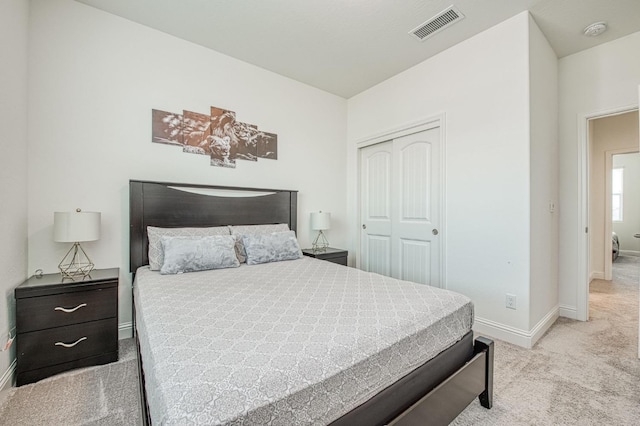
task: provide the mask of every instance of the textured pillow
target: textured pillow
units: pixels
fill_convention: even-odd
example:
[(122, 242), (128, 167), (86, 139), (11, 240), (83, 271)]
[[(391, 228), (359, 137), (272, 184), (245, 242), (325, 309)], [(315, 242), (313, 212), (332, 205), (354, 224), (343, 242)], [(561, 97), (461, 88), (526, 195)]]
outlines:
[(267, 225), (251, 225), (229, 226), (229, 229), (232, 235), (236, 236), (236, 253), (240, 262), (242, 263), (246, 262), (246, 253), (242, 239), (244, 235), (257, 235), (270, 234), (276, 232), (282, 232), (289, 231), (288, 224), (269, 224)]
[(227, 226), (213, 227), (203, 227), (197, 228), (193, 227), (187, 228), (163, 228), (148, 226), (147, 231), (149, 244), (148, 255), (149, 265), (151, 270), (160, 270), (163, 264), (164, 256), (161, 241), (161, 236), (200, 236), (223, 235), (231, 235)]
[(294, 231), (286, 231), (260, 235), (245, 235), (242, 239), (246, 252), (247, 264), (251, 265), (288, 260), (298, 259), (303, 257), (303, 255), (296, 238)]
[(235, 253), (235, 238), (230, 235), (218, 235), (216, 236), (194, 237), (175, 237), (165, 236), (161, 237), (164, 253), (164, 262), (160, 270), (160, 274), (176, 274), (180, 273), (224, 268), (239, 267), (240, 264)]

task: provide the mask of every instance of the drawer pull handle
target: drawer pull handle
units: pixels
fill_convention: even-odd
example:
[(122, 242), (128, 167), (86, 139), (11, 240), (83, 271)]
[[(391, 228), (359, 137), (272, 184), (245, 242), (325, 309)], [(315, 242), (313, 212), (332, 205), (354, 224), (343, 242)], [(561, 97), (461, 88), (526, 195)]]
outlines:
[(53, 310), (65, 312), (66, 313), (70, 313), (74, 312), (79, 309), (88, 305), (85, 303), (83, 303), (71, 309), (67, 309), (62, 307), (57, 307)]
[(61, 346), (66, 348), (70, 348), (75, 346), (79, 343), (84, 340), (87, 340), (87, 337), (82, 337), (75, 342), (70, 344), (68, 344), (60, 342), (56, 342), (55, 345), (57, 346)]

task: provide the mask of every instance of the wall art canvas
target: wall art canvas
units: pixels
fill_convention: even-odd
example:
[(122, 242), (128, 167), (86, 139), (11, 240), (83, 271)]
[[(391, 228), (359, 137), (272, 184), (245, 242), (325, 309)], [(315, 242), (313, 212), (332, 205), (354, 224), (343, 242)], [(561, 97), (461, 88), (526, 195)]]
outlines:
[(277, 159), (277, 134), (259, 131), (258, 126), (242, 122), (236, 120), (236, 112), (212, 106), (208, 115), (184, 110), (182, 115), (159, 110), (152, 110), (152, 142), (182, 146), (184, 152), (206, 155), (210, 156), (210, 164), (214, 166), (232, 168), (236, 168), (236, 160), (256, 161), (260, 158)]
[(212, 136), (211, 141), (211, 166), (229, 167), (234, 168), (236, 163), (232, 153), (236, 143), (235, 136), (233, 132), (233, 128), (236, 116), (235, 112), (215, 107), (210, 107), (211, 132)]
[(182, 131), (183, 119), (182, 115), (164, 111), (156, 110), (152, 110), (152, 141), (158, 143), (183, 146), (183, 135)]
[(259, 158), (273, 159), (277, 161), (277, 135), (272, 133), (261, 132), (258, 138), (257, 148), (258, 148), (257, 154)]
[(233, 157), (234, 158), (251, 161), (257, 161), (257, 144), (256, 139), (259, 132), (256, 126), (236, 121), (233, 130), (237, 138), (237, 145)]
[(210, 117), (207, 115), (189, 111), (183, 111), (183, 136), (184, 142), (182, 151), (197, 154), (208, 155), (208, 151), (207, 146), (208, 142), (208, 138), (211, 134), (211, 124)]

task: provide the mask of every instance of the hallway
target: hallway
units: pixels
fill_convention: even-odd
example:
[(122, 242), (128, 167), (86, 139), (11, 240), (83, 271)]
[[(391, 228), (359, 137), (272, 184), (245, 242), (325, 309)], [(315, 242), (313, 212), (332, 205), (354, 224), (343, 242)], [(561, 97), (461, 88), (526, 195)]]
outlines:
[(590, 299), (589, 321), (598, 323), (599, 339), (605, 348), (622, 356), (637, 356), (638, 346), (638, 317), (640, 262), (640, 257), (620, 255), (613, 264), (613, 281), (593, 280), (590, 285)]

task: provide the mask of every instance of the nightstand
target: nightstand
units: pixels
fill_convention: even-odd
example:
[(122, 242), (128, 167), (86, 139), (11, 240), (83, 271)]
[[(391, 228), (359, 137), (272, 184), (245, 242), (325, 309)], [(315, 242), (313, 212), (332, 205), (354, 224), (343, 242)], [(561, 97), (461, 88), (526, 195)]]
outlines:
[(312, 249), (302, 249), (303, 255), (339, 264), (346, 266), (347, 262), (348, 251), (346, 250), (338, 249), (329, 247), (322, 251), (315, 251)]
[(17, 361), (17, 386), (28, 384), (61, 372), (76, 368), (104, 364), (118, 360), (118, 296), (119, 268), (93, 270), (90, 275), (83, 280), (72, 281), (68, 279), (62, 280), (61, 274), (47, 274), (40, 277), (33, 276), (15, 289), (16, 309)]

